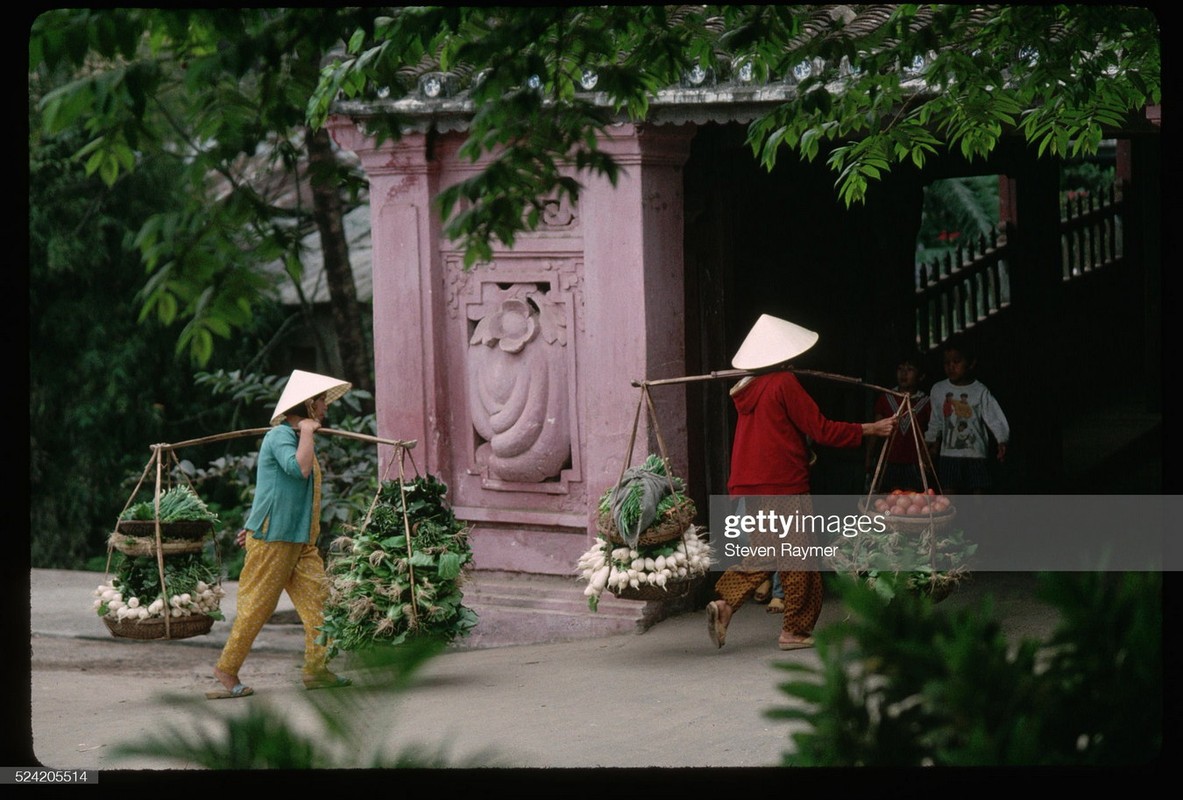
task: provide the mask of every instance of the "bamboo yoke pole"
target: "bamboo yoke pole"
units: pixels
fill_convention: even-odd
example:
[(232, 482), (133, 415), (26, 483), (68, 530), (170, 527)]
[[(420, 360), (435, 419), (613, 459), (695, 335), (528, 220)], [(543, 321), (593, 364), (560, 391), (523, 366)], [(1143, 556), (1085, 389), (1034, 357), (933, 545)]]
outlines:
[(808, 375), (825, 379), (858, 385), (902, 398), (907, 397), (906, 393), (880, 386), (855, 378), (838, 374), (814, 370), (799, 369), (790, 367), (781, 367), (772, 369), (756, 370), (731, 369), (714, 371), (705, 374), (664, 379), (648, 380), (633, 380), (632, 385), (637, 388), (663, 385), (680, 384), (712, 380), (723, 380), (764, 374), (777, 371), (787, 371), (795, 374)]
[[(175, 443), (162, 443), (153, 445), (153, 449), (158, 448), (169, 450), (243, 437), (265, 435), (272, 427), (247, 429), (212, 435)], [(417, 440), (405, 440), (387, 439), (366, 434), (321, 427), (315, 433), (337, 436), (407, 449), (413, 449), (417, 444)]]

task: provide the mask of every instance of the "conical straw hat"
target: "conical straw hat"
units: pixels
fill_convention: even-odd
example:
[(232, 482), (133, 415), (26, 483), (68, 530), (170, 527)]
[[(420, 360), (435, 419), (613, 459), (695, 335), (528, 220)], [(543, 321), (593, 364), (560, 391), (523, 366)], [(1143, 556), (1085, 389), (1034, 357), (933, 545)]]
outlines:
[(298, 405), (323, 393), (326, 398), (326, 404), (330, 404), (341, 397), (351, 389), (351, 383), (327, 376), (300, 370), (293, 370), (275, 407), (275, 412), (270, 422), (272, 426), (277, 425), (283, 420), (285, 412)]
[(815, 344), (819, 337), (817, 333), (785, 320), (763, 313), (749, 332), (733, 359), (732, 366), (737, 369), (754, 370), (768, 367), (783, 363), (805, 352)]

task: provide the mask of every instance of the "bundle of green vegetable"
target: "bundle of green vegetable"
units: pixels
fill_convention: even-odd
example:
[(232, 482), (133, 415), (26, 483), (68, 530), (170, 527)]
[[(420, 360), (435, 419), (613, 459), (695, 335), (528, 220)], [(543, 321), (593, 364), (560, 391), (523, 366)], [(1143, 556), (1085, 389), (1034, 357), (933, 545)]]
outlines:
[[(189, 485), (178, 485), (161, 493), (159, 505), (159, 518), (161, 523), (184, 521), (208, 521), (216, 524), (219, 520)], [(155, 500), (146, 500), (129, 506), (121, 515), (119, 520), (156, 520)]]
[[(376, 646), (401, 644), (410, 637), (431, 637), (447, 642), (468, 634), (477, 622), (477, 614), (462, 604), (461, 582), (472, 557), (466, 530), (444, 502), (447, 486), (429, 474), (400, 485), (395, 481), (384, 482), (367, 527), (353, 535), (335, 539), (327, 568), (331, 581), (320, 641), (328, 647), (330, 659), (343, 651), (362, 651)], [(406, 530), (411, 530), (411, 545), (408, 553)], [(404, 522), (404, 493), (407, 518)]]
[(94, 607), (98, 615), (120, 621), (127, 619), (134, 621), (170, 616), (179, 617), (203, 614), (219, 620), (223, 619), (219, 606), (224, 593), (214, 569), (200, 553), (173, 556), (164, 561), (164, 582), (168, 597), (162, 589), (158, 564), (154, 556), (122, 557), (110, 584), (100, 584), (93, 592), (95, 596)]
[(651, 453), (640, 466), (627, 470), (620, 484), (610, 488), (600, 498), (598, 509), (602, 518), (612, 519), (624, 535), (644, 529), (655, 522), (661, 520), (667, 511), (690, 500), (683, 494), (684, 486), (679, 478), (669, 476), (665, 460)]
[(596, 612), (599, 598), (604, 589), (622, 591), (628, 587), (635, 589), (650, 585), (664, 588), (693, 579), (708, 572), (712, 563), (712, 551), (708, 544), (700, 535), (700, 529), (690, 525), (678, 540), (634, 548), (614, 545), (602, 536), (598, 536), (593, 546), (578, 559), (577, 571), (588, 584), (584, 592), (591, 610)]

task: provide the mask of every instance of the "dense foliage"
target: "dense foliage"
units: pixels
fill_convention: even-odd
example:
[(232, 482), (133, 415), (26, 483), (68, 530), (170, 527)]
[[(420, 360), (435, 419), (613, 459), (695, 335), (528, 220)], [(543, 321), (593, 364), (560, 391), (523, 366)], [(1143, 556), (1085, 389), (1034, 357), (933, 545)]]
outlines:
[[(897, 5), (751, 5), (476, 7), (397, 7), (349, 37), (348, 51), (326, 67), (309, 107), (313, 124), (319, 124), (347, 98), (373, 106), (367, 128), (397, 137), (401, 121), (394, 101), (416, 94), (416, 77), (437, 69), (457, 80), (472, 117), (462, 155), (490, 160), (474, 177), (446, 189), (439, 197), (448, 235), (465, 243), (469, 263), (489, 257), (495, 238), (510, 246), (519, 231), (532, 228), (541, 214), (541, 197), (577, 197), (580, 185), (561, 166), (616, 179), (618, 165), (599, 146), (598, 137), (614, 119), (645, 121), (657, 92), (680, 86), (693, 67), (721, 82), (749, 70), (751, 85), (789, 83), (794, 90), (750, 123), (748, 140), (755, 156), (770, 170), (785, 149), (810, 160), (824, 156), (836, 174), (838, 194), (848, 204), (861, 201), (874, 182), (899, 163), (921, 165), (945, 148), (972, 158), (990, 154), (1005, 133), (1017, 132), (1040, 152), (1068, 158), (1095, 152), (1107, 129), (1133, 124), (1144, 106), (1161, 101), (1159, 23), (1150, 9), (1131, 6), (903, 4)], [(582, 84), (588, 71), (595, 78), (591, 90)]]
[(149, 279), (137, 296), (141, 318), (174, 329), (175, 348), (199, 367), (210, 367), (216, 341), (223, 349), (257, 324), (256, 302), (282, 278), (267, 268), (278, 262), (296, 282), (302, 275), (306, 234), (318, 232), (344, 376), (360, 388), (370, 388), (370, 357), (341, 223), (344, 212), (358, 204), (364, 188), (356, 170), (338, 160), (326, 131), (308, 129), (303, 112), (324, 53), (341, 43), (341, 29), (363, 25), (372, 12), (358, 9), (302, 8), (53, 8), (35, 18), (29, 35), (29, 75), (38, 114), (33, 133), (49, 138), (69, 138), (74, 158), (98, 186), (111, 187), (154, 162), (168, 169), (167, 199), (130, 224), (128, 255), (141, 261)]
[(1040, 595), (1061, 613), (1061, 622), (1048, 640), (1008, 641), (990, 607), (941, 610), (920, 594), (904, 591), (883, 594), (854, 579), (840, 581), (840, 595), (851, 616), (816, 633), (820, 664), (797, 661), (779, 665), (793, 677), (781, 687), (795, 704), (768, 712), (775, 719), (805, 722), (807, 727), (792, 735), (796, 751), (785, 756), (785, 766), (1138, 766), (1157, 759), (1163, 744), (1162, 573), (1078, 573), (1041, 574)]
[[(145, 284), (143, 268), (123, 246), (146, 216), (170, 207), (172, 175), (168, 163), (150, 160), (108, 190), (69, 156), (82, 140), (66, 133), (56, 139), (31, 138), (29, 154), (29, 482), (30, 564), (41, 568), (81, 568), (88, 558), (104, 553), (107, 536), (133, 485), (122, 483), (123, 476), (139, 476), (149, 458), (152, 442), (184, 440), (225, 426), (225, 407), (213, 406), (196, 390), (190, 367), (175, 360), (173, 343), (157, 320), (139, 320), (133, 299)], [(270, 312), (262, 299), (255, 305), (261, 333), (270, 323)], [(259, 343), (253, 338), (235, 344), (256, 352)], [(237, 346), (221, 354), (220, 358), (238, 359)]]

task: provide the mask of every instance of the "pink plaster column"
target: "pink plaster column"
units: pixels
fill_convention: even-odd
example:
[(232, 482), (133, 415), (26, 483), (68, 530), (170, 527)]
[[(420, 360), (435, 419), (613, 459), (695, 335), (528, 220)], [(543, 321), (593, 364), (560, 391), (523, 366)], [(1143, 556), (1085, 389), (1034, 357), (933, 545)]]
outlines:
[[(439, 394), (438, 366), (433, 339), (439, 294), (432, 289), (441, 282), (437, 246), (440, 227), (430, 205), (437, 190), (438, 167), (427, 159), (426, 136), (408, 133), (397, 142), (386, 142), (379, 148), (355, 121), (335, 116), (327, 125), (337, 143), (359, 155), (370, 183), (376, 416), (379, 437), (418, 440), (412, 456), (420, 471), (436, 473), (446, 458), (448, 444), (443, 430), (435, 423), (447, 402)], [(381, 453), (381, 469), (385, 469), (390, 453)], [(397, 477), (397, 465), (393, 466), (389, 479)]]
[[(643, 127), (624, 124), (609, 129), (609, 139), (601, 144), (623, 167), (615, 188), (606, 180), (587, 180), (580, 204), (584, 212), (586, 356), (579, 371), (584, 400), (589, 493), (593, 500), (589, 513), (594, 534), (595, 501), (620, 478), (635, 412), (641, 393), (631, 381), (685, 376), (685, 318), (683, 240), (683, 169), (693, 132), (692, 126)], [(651, 388), (651, 395), (657, 409), (658, 425), (675, 473), (685, 477), (687, 466), (685, 388), (678, 384)], [(640, 463), (649, 452), (658, 453), (643, 409), (631, 466)]]

